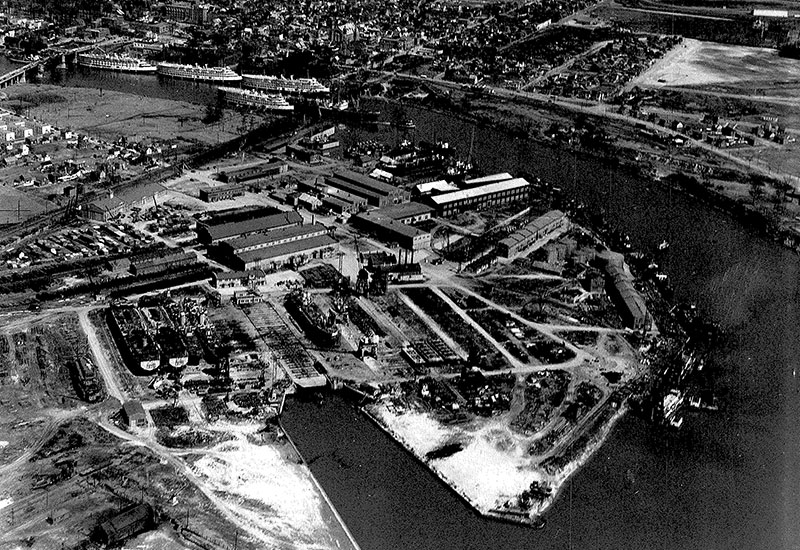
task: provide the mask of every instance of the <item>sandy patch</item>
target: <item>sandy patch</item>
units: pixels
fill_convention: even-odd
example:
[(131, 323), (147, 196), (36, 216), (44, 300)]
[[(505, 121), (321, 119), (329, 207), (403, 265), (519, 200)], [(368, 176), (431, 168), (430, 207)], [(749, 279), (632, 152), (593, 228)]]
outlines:
[(447, 458), (431, 462), (433, 467), (462, 490), (467, 498), (482, 510), (489, 510), (500, 506), (505, 502), (513, 499), (530, 486), (533, 481), (542, 481), (542, 474), (530, 466), (530, 459), (525, 456), (522, 446), (516, 445), (508, 450), (500, 450), (494, 438), (490, 438), (485, 432), (480, 432), (463, 450)]
[(248, 532), (270, 547), (288, 545), (297, 548), (309, 549), (336, 548), (328, 534), (328, 529), (322, 515), (323, 502), (311, 479), (311, 475), (304, 468), (285, 459), (277, 447), (270, 445), (255, 445), (249, 442), (246, 436), (255, 432), (258, 426), (226, 426), (225, 431), (234, 433), (237, 439), (219, 444), (213, 447), (192, 465), (193, 472), (204, 481), (222, 500), (228, 509), (248, 527)]
[(407, 411), (400, 413), (394, 413), (382, 405), (374, 411), (386, 427), (400, 439), (404, 444), (418, 455), (423, 456), (439, 447), (446, 441), (460, 432), (452, 428), (446, 428), (426, 414), (413, 411)]

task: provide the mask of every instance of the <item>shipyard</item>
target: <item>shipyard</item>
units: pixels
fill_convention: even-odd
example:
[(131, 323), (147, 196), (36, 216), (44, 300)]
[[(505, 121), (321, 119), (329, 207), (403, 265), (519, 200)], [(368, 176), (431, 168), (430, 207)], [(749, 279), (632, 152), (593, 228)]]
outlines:
[[(752, 455), (771, 460), (789, 428), (776, 411), (791, 412), (797, 371), (789, 366), (795, 271), (800, 227), (796, 84), (800, 46), (800, 12), (781, 0), (756, 7), (620, 1), (367, 3), (180, 1), (68, 2), (9, 0), (0, 9), (0, 175), (0, 410), (0, 548), (163, 548), (204, 550), (541, 547), (679, 547), (698, 536), (708, 546), (800, 537), (793, 525), (766, 536), (762, 523), (751, 533), (740, 528), (767, 513), (741, 497), (750, 490), (755, 504), (773, 498)], [(735, 498), (741, 505), (710, 516), (711, 502)]]

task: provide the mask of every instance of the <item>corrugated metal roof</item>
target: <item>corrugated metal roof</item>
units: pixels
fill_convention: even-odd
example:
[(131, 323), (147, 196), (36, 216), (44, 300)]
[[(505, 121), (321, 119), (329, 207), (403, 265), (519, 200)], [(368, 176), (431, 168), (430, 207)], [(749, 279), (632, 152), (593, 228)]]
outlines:
[(564, 213), (555, 209), (537, 218), (528, 224), (523, 228), (513, 233), (500, 241), (500, 243), (510, 248), (520, 242), (523, 242), (535, 236), (537, 233), (550, 224), (565, 217)]
[(301, 240), (236, 254), (238, 258), (245, 263), (256, 261), (267, 260), (280, 257), (286, 255), (308, 251), (335, 244), (338, 241), (327, 235), (324, 235)]
[(444, 180), (438, 180), (436, 181), (422, 183), (415, 186), (416, 190), (421, 194), (427, 194), (431, 192), (436, 191), (444, 193), (448, 192), (457, 191), (458, 187)]
[(435, 196), (431, 198), (435, 204), (440, 205), (471, 198), (479, 197), (485, 195), (530, 186), (529, 182), (523, 178), (512, 178), (514, 179), (491, 183), (486, 185), (464, 189), (458, 191)]
[(471, 179), (465, 180), (464, 183), (466, 185), (478, 185), (495, 182), (506, 181), (511, 179), (514, 177), (512, 175), (506, 172), (502, 172), (504, 173), (499, 173)]
[(359, 187), (379, 194), (385, 196), (396, 194), (403, 190), (393, 185), (375, 179), (359, 173), (346, 170), (334, 171), (333, 176), (350, 182)]
[(268, 231), (287, 226), (302, 223), (303, 219), (299, 213), (290, 211), (254, 219), (211, 226), (205, 226), (212, 240), (218, 240), (253, 232)]
[(264, 233), (260, 233), (232, 239), (225, 243), (234, 250), (239, 250), (253, 246), (277, 242), (284, 239), (328, 231), (323, 224), (313, 224), (311, 225), (292, 226), (277, 229)]

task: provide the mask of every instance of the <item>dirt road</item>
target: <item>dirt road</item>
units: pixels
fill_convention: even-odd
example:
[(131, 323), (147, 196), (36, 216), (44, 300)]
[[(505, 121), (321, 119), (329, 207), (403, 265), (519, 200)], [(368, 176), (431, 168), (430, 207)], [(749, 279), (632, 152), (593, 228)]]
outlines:
[(79, 311), (78, 315), (81, 328), (85, 332), (97, 366), (105, 382), (108, 395), (117, 399), (122, 403), (126, 400), (126, 396), (122, 390), (119, 380), (109, 359), (99, 340), (95, 328), (88, 317), (89, 309), (84, 309)]

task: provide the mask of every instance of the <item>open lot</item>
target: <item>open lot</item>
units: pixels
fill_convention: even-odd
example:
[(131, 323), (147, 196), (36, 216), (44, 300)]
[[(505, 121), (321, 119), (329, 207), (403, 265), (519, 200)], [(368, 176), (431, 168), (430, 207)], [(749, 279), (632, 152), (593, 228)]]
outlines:
[(788, 94), (789, 89), (795, 92), (800, 85), (800, 60), (789, 59), (780, 57), (775, 49), (737, 46), (687, 39), (683, 43), (633, 81), (633, 85), (653, 87), (694, 87), (741, 93), (745, 95), (759, 95)]
[(113, 91), (90, 88), (67, 88), (59, 86), (27, 83), (16, 85), (7, 89), (8, 100), (0, 102), (0, 106), (10, 109), (17, 107), (26, 108), (27, 115), (50, 123), (58, 127), (83, 131), (94, 136), (114, 140), (122, 136), (136, 141), (150, 139), (183, 141), (188, 143), (214, 144), (238, 136), (245, 122), (243, 116), (231, 110), (225, 110), (222, 120), (209, 126), (202, 121), (205, 114), (204, 107), (184, 101), (145, 97)]

